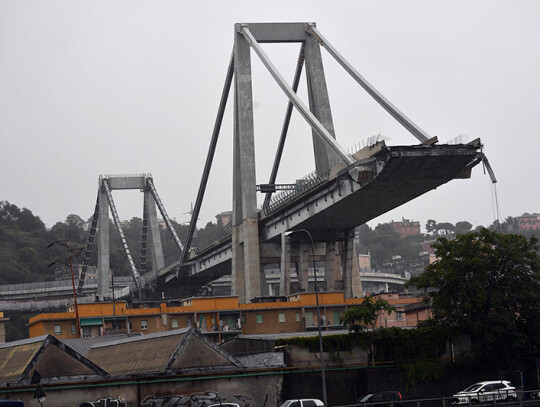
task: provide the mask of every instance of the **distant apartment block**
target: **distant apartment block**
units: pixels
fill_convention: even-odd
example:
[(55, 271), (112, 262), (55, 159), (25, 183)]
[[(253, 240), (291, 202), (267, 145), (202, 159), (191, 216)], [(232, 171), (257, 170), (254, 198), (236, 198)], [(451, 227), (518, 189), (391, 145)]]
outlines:
[(401, 236), (419, 235), (421, 234), (420, 221), (413, 221), (408, 219), (402, 218), (402, 221), (396, 221), (398, 222), (391, 221), (391, 225), (396, 232)]
[(371, 270), (371, 257), (369, 253), (367, 254), (358, 254), (359, 271), (362, 272), (370, 272)]
[(232, 211), (224, 211), (226, 212), (222, 212), (216, 215), (217, 223), (220, 226), (224, 226), (228, 225), (231, 221), (232, 215)]
[(436, 241), (437, 240), (430, 240), (421, 243), (421, 253), (427, 253), (431, 255), (433, 255), (435, 254), (434, 250), (433, 245)]
[(531, 215), (526, 213), (521, 216), (517, 218), (518, 225), (518, 229), (522, 231), (533, 230), (540, 230), (540, 213), (534, 213)]

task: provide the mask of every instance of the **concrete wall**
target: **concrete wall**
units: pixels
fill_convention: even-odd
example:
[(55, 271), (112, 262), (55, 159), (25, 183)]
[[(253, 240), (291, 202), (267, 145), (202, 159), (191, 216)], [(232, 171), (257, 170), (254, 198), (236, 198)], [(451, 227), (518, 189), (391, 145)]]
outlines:
[[(251, 404), (255, 406), (263, 406), (267, 395), (266, 407), (277, 407), (282, 387), (282, 375), (259, 375), (242, 374), (236, 373), (229, 377), (207, 379), (202, 376), (193, 377), (188, 380), (179, 381), (177, 377), (161, 377), (154, 382), (148, 377), (118, 381), (116, 385), (109, 381), (87, 383), (83, 381), (74, 384), (71, 389), (64, 386), (43, 386), (46, 396), (44, 406), (65, 407), (91, 407), (100, 405), (99, 400), (112, 399), (109, 403), (101, 403), (101, 405), (124, 407), (160, 407), (164, 397), (179, 395), (190, 395), (194, 393), (204, 393), (209, 391), (239, 394), (252, 398)], [(34, 388), (0, 388), (0, 398), (22, 399), (27, 407), (41, 407), (37, 400), (33, 398)], [(173, 401), (167, 404), (168, 407), (181, 406)]]

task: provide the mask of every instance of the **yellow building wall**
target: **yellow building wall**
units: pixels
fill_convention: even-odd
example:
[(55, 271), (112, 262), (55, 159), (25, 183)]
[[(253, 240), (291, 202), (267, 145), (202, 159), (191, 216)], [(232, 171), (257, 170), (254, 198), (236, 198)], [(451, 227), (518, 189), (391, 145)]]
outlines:
[[(316, 297), (314, 293), (301, 293), (289, 297), (287, 302), (277, 302), (238, 304), (238, 297), (218, 297), (186, 299), (181, 306), (168, 307), (166, 303), (161, 303), (159, 307), (129, 308), (126, 302), (115, 303), (115, 312), (117, 317), (126, 318), (131, 324), (131, 331), (135, 332), (150, 333), (192, 326), (197, 326), (202, 330), (210, 332), (219, 330), (219, 312), (238, 311), (238, 317), (242, 316), (242, 332), (246, 334), (290, 332), (302, 331), (317, 325), (316, 310)], [(31, 338), (49, 333), (61, 338), (72, 338), (77, 336), (72, 333), (71, 325), (75, 323), (75, 312), (41, 314), (31, 318), (28, 325)], [(345, 299), (343, 292), (327, 292), (319, 294), (321, 317), (325, 317), (326, 325), (340, 325), (338, 311), (341, 316), (349, 307), (361, 304), (363, 298)], [(79, 308), (80, 318), (105, 317), (109, 319), (113, 316), (113, 303), (98, 303), (96, 304), (81, 304)], [(401, 298), (396, 294), (387, 294), (380, 296), (401, 310), (405, 304), (421, 302), (420, 298)], [(395, 321), (393, 316), (387, 316), (383, 326), (390, 321), (395, 326), (408, 325), (406, 321)], [(54, 325), (60, 325), (60, 333), (55, 333)], [(263, 322), (257, 322), (257, 315), (262, 315)], [(178, 320), (178, 326), (172, 326), (173, 319)]]

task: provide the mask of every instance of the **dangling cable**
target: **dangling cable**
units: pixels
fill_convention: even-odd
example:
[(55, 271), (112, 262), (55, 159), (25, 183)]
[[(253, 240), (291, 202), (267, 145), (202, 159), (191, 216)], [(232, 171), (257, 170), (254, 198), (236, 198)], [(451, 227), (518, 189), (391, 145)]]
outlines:
[(483, 152), (481, 152), (481, 156), (484, 168), (484, 172), (487, 170), (491, 180), (491, 188), (492, 208), (494, 220), (497, 224), (497, 229), (500, 234), (500, 211), (498, 201), (496, 186), (497, 181), (493, 170), (487, 158)]
[(492, 205), (493, 203), (495, 213), (494, 216), (498, 226), (498, 232), (501, 233), (501, 216), (500, 209), (498, 201), (497, 187), (496, 183), (492, 183), (491, 190), (492, 188)]

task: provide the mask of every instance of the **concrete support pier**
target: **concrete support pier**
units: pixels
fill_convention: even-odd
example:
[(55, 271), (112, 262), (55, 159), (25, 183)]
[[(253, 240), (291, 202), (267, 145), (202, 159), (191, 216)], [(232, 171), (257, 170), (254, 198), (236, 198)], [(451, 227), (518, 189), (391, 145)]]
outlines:
[(144, 190), (144, 203), (147, 213), (149, 238), (151, 243), (152, 244), (148, 245), (151, 252), (152, 265), (152, 269), (154, 272), (166, 266), (165, 264), (159, 227), (157, 220), (157, 211), (155, 202), (149, 190)]
[(99, 202), (98, 240), (98, 254), (97, 277), (97, 296), (101, 299), (110, 297), (110, 263), (109, 254), (110, 250), (109, 245), (109, 202), (107, 194), (100, 183), (98, 192)]
[(234, 294), (238, 296), (241, 303), (246, 303), (254, 298), (261, 297), (261, 276), (259, 238), (256, 190), (255, 156), (254, 139), (252, 87), (251, 75), (250, 46), (241, 33), (235, 32), (234, 63), (234, 72), (235, 104), (234, 108), (233, 187), (233, 254), (232, 267)]

